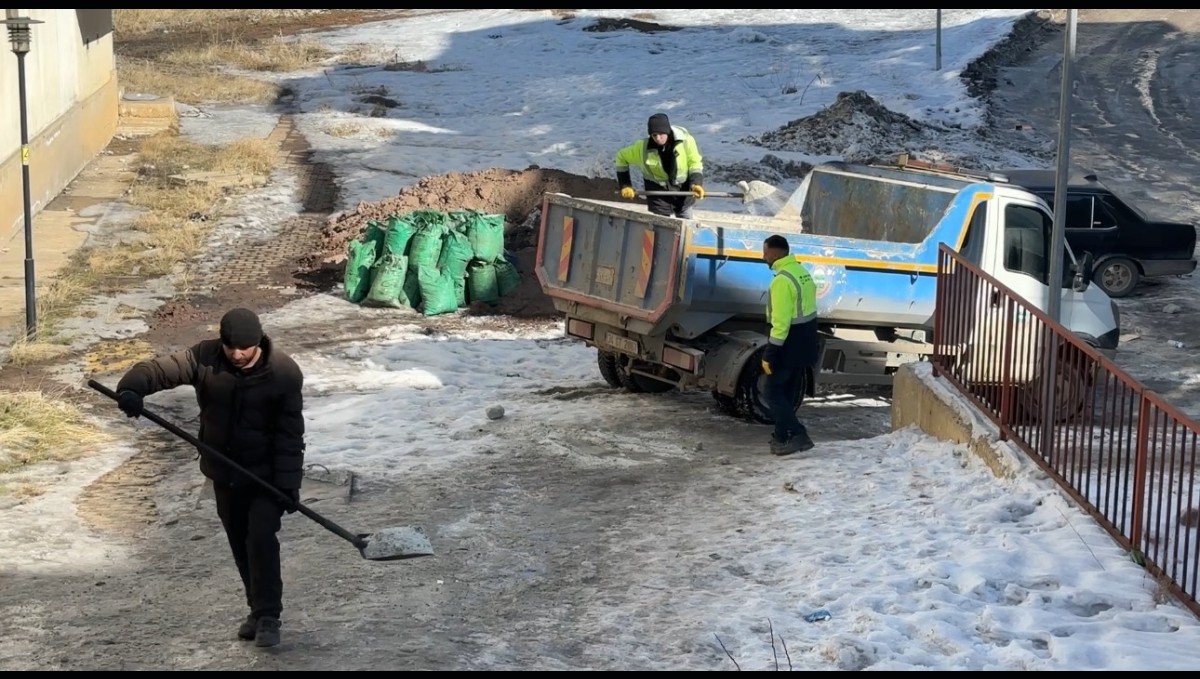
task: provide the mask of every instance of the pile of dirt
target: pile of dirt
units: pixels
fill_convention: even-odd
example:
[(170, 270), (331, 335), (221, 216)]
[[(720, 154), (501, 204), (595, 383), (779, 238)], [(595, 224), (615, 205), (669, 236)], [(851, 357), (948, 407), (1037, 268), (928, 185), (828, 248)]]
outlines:
[(800, 152), (818, 155), (839, 156), (848, 161), (860, 162), (909, 150), (926, 142), (931, 144), (936, 142), (934, 133), (944, 130), (914, 120), (906, 115), (891, 111), (864, 91), (840, 92), (832, 105), (810, 116), (792, 121), (780, 128), (760, 135), (745, 138), (741, 141), (762, 146), (773, 150)]
[(840, 92), (832, 105), (810, 116), (792, 121), (780, 128), (760, 135), (743, 138), (741, 142), (759, 145), (777, 151), (798, 152), (822, 156), (833, 156), (852, 163), (892, 162), (902, 152), (916, 159), (981, 171), (1007, 167), (1031, 166), (1045, 159), (1049, 150), (1019, 135), (1006, 135), (1000, 144), (997, 133), (985, 127), (970, 130), (955, 126), (921, 122), (889, 109), (863, 91)]
[(388, 217), (421, 209), (448, 211), (464, 209), (505, 215), (505, 248), (518, 259), (522, 280), (521, 286), (494, 305), (474, 307), (474, 313), (505, 314), (523, 317), (557, 316), (557, 312), (541, 290), (533, 270), (543, 193), (561, 192), (575, 197), (612, 200), (618, 189), (615, 179), (593, 178), (532, 166), (522, 171), (494, 168), (468, 173), (450, 173), (425, 177), (415, 184), (405, 188), (394, 197), (371, 203), (361, 203), (353, 210), (336, 215), (324, 226), (320, 249), (302, 260), (296, 276), (313, 280), (313, 271), (323, 271), (322, 280), (334, 283), (340, 281), (349, 243), (363, 234), (369, 221), (385, 221)]

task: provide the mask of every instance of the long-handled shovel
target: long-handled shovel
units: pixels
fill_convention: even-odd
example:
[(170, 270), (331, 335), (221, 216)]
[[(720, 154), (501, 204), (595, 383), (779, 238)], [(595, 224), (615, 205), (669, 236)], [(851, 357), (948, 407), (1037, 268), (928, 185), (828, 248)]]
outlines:
[[(659, 196), (684, 197), (694, 195), (691, 191), (665, 191), (639, 191), (637, 195), (644, 196)], [(726, 192), (712, 191), (705, 193), (705, 197), (720, 198), (744, 198), (744, 194), (736, 192)]]
[[(375, 533), (353, 534), (302, 503), (293, 503), (297, 510), (323, 527), (353, 544), (365, 559), (377, 561), (388, 561), (433, 555), (432, 547), (428, 538), (419, 527), (402, 527), (388, 528)], [(280, 500), (284, 506), (293, 506), (292, 500), (284, 493), (192, 435), (149, 410), (143, 409), (142, 415), (207, 454), (253, 480)], [(94, 380), (88, 379), (88, 386), (115, 401), (118, 397), (115, 392)]]

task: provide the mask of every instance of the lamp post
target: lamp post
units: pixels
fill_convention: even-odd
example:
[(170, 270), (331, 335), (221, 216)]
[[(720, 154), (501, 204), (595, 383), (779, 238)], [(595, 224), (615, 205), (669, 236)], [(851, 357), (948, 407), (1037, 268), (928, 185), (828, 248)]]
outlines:
[(6, 19), (2, 23), (7, 26), (12, 52), (17, 56), (22, 174), (25, 248), (24, 273), (26, 316), (26, 338), (33, 338), (36, 332), (36, 300), (34, 264), (32, 242), (32, 218), (29, 165), (30, 154), (28, 130), (25, 68), (24, 59), (31, 46), (31, 26), (43, 22), (18, 15), (19, 9), (5, 9)]

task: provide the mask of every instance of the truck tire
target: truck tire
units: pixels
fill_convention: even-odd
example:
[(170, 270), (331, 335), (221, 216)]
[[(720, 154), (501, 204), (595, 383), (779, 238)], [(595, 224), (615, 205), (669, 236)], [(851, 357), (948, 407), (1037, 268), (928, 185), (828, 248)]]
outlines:
[(614, 388), (621, 388), (623, 385), (620, 375), (621, 371), (617, 363), (617, 357), (612, 353), (600, 350), (597, 350), (597, 361), (599, 371), (605, 382), (610, 386)]
[(718, 410), (724, 414), (736, 417), (740, 415), (737, 399), (734, 397), (725, 395), (714, 389), (711, 393), (717, 405)]
[(1093, 279), (1100, 288), (1111, 298), (1120, 298), (1128, 296), (1137, 287), (1140, 277), (1140, 272), (1137, 264), (1128, 258), (1120, 257), (1115, 257), (1101, 262), (1095, 269)]
[[(767, 377), (761, 368), (763, 350), (754, 354), (743, 367), (738, 381), (737, 392), (734, 398), (738, 414), (749, 421), (761, 424), (774, 424), (764, 392)], [(808, 373), (803, 371), (795, 407), (798, 411), (802, 405), (807, 388)]]
[[(1058, 366), (1058, 378), (1055, 388), (1058, 397), (1050, 410), (1054, 424), (1063, 425), (1078, 421), (1087, 405), (1095, 398), (1094, 387), (1095, 378), (1079, 367), (1062, 361)], [(1018, 390), (1017, 395), (1018, 414), (1023, 424), (1033, 424), (1045, 421), (1046, 411), (1044, 377), (1040, 377), (1031, 384)]]

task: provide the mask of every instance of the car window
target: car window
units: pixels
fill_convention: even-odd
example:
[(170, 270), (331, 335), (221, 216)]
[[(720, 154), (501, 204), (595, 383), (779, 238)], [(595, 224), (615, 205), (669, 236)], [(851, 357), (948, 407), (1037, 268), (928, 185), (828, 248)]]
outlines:
[(1102, 197), (1101, 201), (1112, 213), (1116, 215), (1117, 221), (1121, 221), (1122, 217), (1127, 221), (1137, 220), (1144, 221), (1149, 221), (1144, 212), (1137, 207), (1121, 200), (1110, 194)]
[(1107, 206), (1104, 201), (1096, 200), (1094, 203), (1094, 212), (1092, 218), (1092, 227), (1098, 229), (1108, 229), (1118, 227), (1118, 219), (1113, 213), (1110, 207)]
[(1095, 226), (1094, 214), (1095, 210), (1094, 200), (1090, 195), (1068, 194), (1065, 228), (1072, 229), (1089, 229)]

